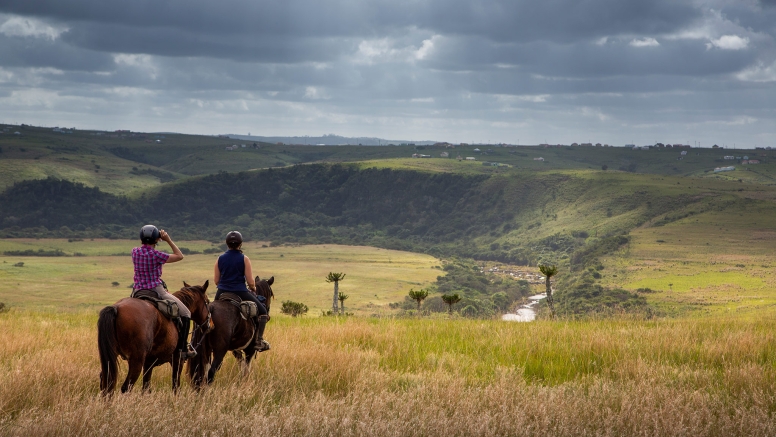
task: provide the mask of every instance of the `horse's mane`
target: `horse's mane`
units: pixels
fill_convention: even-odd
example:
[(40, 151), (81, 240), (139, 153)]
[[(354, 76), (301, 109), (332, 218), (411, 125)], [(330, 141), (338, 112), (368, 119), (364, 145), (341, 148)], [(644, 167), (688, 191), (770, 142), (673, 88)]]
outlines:
[(199, 286), (191, 286), (189, 287), (185, 287), (178, 291), (172, 294), (176, 297), (181, 300), (184, 305), (191, 310), (192, 305), (195, 303), (197, 291), (192, 290), (197, 287), (202, 288)]

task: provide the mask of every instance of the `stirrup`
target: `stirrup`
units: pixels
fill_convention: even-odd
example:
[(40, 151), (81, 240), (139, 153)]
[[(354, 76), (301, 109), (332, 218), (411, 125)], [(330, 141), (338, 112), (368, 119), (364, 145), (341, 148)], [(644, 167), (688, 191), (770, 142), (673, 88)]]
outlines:
[(188, 359), (193, 358), (197, 356), (197, 352), (193, 349), (191, 345), (189, 344), (186, 349), (186, 350), (179, 351), (182, 359)]
[(262, 339), (255, 345), (255, 349), (259, 352), (263, 352), (265, 351), (270, 350), (270, 345), (266, 340)]

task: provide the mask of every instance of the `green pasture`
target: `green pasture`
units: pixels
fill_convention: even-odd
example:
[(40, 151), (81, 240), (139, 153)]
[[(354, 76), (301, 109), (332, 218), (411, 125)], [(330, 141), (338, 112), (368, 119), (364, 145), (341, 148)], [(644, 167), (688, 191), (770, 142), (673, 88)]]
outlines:
[[(340, 292), (351, 296), (344, 303), (348, 311), (366, 315), (389, 313), (388, 303), (402, 300), (410, 288), (422, 288), (431, 285), (442, 272), (434, 267), (441, 263), (435, 258), (425, 255), (367, 247), (329, 245), (286, 247), (262, 247), (262, 243), (247, 243), (243, 251), (251, 259), (255, 275), (265, 278), (275, 275), (275, 313), (283, 300), (291, 300), (305, 303), (313, 316), (330, 307), (334, 286), (324, 280), (329, 271), (344, 272), (347, 276), (340, 284)], [(68, 254), (80, 253), (85, 256), (0, 256), (0, 301), (12, 307), (59, 310), (96, 309), (128, 295), (133, 273), (130, 252), (135, 243), (128, 240), (99, 240), (75, 241), (42, 239), (38, 240), (0, 240), (0, 252), (34, 250), (54, 251), (58, 249)], [(172, 290), (177, 290), (183, 283), (200, 284), (212, 279), (217, 254), (188, 255), (181, 262), (165, 266), (163, 276)], [(209, 242), (185, 241), (176, 243), (195, 252), (214, 247)], [(211, 298), (216, 290), (211, 285)]]
[(647, 299), (669, 312), (685, 311), (705, 313), (736, 312), (757, 315), (757, 311), (776, 306), (776, 254), (773, 250), (773, 242), (776, 238), (776, 224), (773, 220), (776, 208), (772, 203), (739, 201), (721, 211), (712, 209), (660, 226), (643, 226), (631, 232), (631, 242), (621, 251), (605, 259), (604, 282), (609, 285), (630, 289), (649, 288), (658, 292), (646, 294)]

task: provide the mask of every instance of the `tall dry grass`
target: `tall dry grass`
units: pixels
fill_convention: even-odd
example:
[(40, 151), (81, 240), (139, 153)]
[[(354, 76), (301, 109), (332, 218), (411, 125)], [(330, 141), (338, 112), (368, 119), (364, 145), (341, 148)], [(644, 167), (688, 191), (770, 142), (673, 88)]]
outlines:
[(48, 314), (12, 311), (0, 317), (0, 435), (232, 435), (245, 432), (273, 435), (394, 435), (398, 436), (539, 435), (685, 435), (689, 436), (776, 435), (776, 377), (773, 320), (714, 319), (647, 322), (619, 321), (550, 322), (515, 324), (493, 321), (453, 320), (297, 319), (274, 317), (267, 330), (273, 349), (261, 355), (245, 380), (234, 360), (229, 357), (213, 386), (198, 394), (186, 386), (177, 396), (171, 393), (169, 367), (156, 369), (150, 394), (135, 393), (100, 399), (94, 314)]

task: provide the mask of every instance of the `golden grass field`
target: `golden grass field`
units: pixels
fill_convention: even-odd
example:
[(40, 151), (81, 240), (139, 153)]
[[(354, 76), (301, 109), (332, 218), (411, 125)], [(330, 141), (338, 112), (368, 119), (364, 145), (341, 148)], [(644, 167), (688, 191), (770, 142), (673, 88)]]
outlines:
[[(169, 365), (155, 370), (150, 394), (117, 395), (107, 401), (99, 396), (99, 363), (96, 345), (97, 309), (127, 294), (132, 271), (128, 256), (106, 256), (131, 249), (131, 241), (0, 240), (0, 252), (42, 248), (84, 253), (83, 257), (23, 258), (24, 267), (13, 267), (18, 258), (0, 255), (0, 301), (11, 303), (11, 311), (0, 314), (0, 435), (19, 436), (44, 435), (234, 435), (246, 433), (327, 436), (486, 436), (585, 435), (776, 436), (776, 311), (768, 304), (749, 311), (722, 311), (720, 305), (710, 314), (639, 320), (619, 319), (520, 323), (440, 317), (432, 319), (368, 317), (389, 314), (383, 304), (401, 299), (409, 289), (428, 286), (440, 272), (433, 267), (441, 261), (422, 255), (362, 247), (328, 246), (262, 248), (259, 242), (245, 248), (261, 275), (275, 274), (277, 302), (290, 298), (309, 304), (312, 317), (293, 318), (279, 314), (277, 303), (266, 336), (273, 348), (256, 359), (248, 376), (243, 377), (234, 358), (228, 357), (214, 384), (199, 394), (186, 383), (178, 395), (171, 394)], [(215, 259), (214, 255), (194, 255), (164, 269), (170, 283), (205, 281)], [(331, 286), (322, 279), (331, 270), (349, 274), (340, 286), (358, 316), (342, 318), (316, 316), (330, 304)], [(626, 257), (653, 250), (647, 235), (637, 236), (630, 255), (623, 253), (625, 268), (637, 265)], [(651, 275), (639, 266), (626, 277), (636, 284)], [(208, 242), (180, 242), (180, 246), (199, 251), (212, 246)], [(606, 273), (616, 270), (612, 260), (608, 260)], [(120, 382), (127, 367), (120, 361)]]
[(106, 400), (99, 397), (94, 313), (45, 313), (20, 310), (0, 316), (0, 434), (12, 436), (49, 435), (232, 435), (261, 432), (269, 435), (482, 436), (588, 435), (767, 436), (776, 434), (776, 380), (773, 314), (757, 322), (731, 318), (707, 320), (543, 322), (525, 324), (471, 320), (421, 320), (305, 318), (274, 316), (266, 334), (274, 348), (258, 357), (246, 379), (230, 356), (212, 386), (198, 394), (185, 385), (178, 396), (171, 394), (169, 366), (155, 371), (150, 395), (136, 392)]

